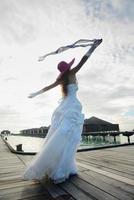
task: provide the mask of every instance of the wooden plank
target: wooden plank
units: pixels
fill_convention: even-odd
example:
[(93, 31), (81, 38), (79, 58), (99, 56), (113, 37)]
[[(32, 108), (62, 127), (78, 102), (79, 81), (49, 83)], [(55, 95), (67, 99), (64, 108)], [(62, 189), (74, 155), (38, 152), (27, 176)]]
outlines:
[(2, 178), (7, 178), (13, 176), (18, 175), (22, 176), (20, 175), (22, 174), (24, 170), (20, 171), (22, 170), (15, 172), (14, 171), (12, 172), (4, 173), (0, 175), (0, 181), (1, 179)]
[[(125, 161), (125, 157), (122, 157), (124, 158), (123, 160), (121, 155), (120, 156), (119, 154), (120, 158), (118, 157), (117, 159), (117, 156), (113, 158), (112, 158), (109, 156), (102, 156), (104, 157), (100, 156), (95, 157), (97, 156), (91, 156), (90, 153), (83, 156), (86, 158), (89, 158), (90, 161), (98, 161), (96, 162), (101, 161), (108, 163), (111, 163), (116, 162), (118, 165), (118, 163), (123, 165), (121, 166), (130, 167), (128, 168), (133, 169), (134, 160), (132, 158), (130, 162), (128, 162), (129, 160), (127, 157)], [(80, 156), (79, 157), (80, 159)], [(82, 156), (81, 157), (82, 159)]]
[(84, 154), (88, 154), (97, 156), (100, 155), (98, 156), (109, 155), (117, 155), (119, 154), (123, 156), (128, 156), (133, 157), (133, 153), (132, 153), (134, 149), (134, 145), (130, 146), (124, 147), (113, 148), (103, 149), (96, 151), (98, 150), (94, 151), (89, 151), (81, 152), (77, 153), (82, 155), (84, 152)]
[[(134, 176), (131, 175), (120, 171), (117, 169), (116, 170), (111, 168), (109, 168), (105, 166), (93, 164), (89, 163), (91, 164), (88, 163), (90, 166), (95, 167), (99, 169), (101, 169), (108, 172), (122, 176), (130, 179), (134, 180)], [(86, 163), (80, 160), (79, 162), (84, 163)]]
[[(48, 192), (45, 191), (47, 191), (46, 188), (42, 187), (38, 181), (38, 184), (36, 181), (36, 186), (33, 181), (22, 181), (24, 182), (20, 181), (22, 182), (17, 182), (11, 185), (11, 184), (4, 186), (6, 187), (1, 188), (0, 193), (0, 194), (3, 194), (3, 196), (0, 196), (1, 197), (4, 199), (33, 199), (31, 198), (35, 199), (35, 198), (37, 199), (41, 197), (42, 196), (46, 198), (44, 199), (54, 199), (49, 196), (49, 198), (47, 198), (48, 196)], [(64, 196), (63, 195), (63, 191), (61, 196), (61, 193), (60, 191), (60, 194), (57, 196), (61, 198), (59, 199), (64, 199), (60, 197)], [(68, 195), (68, 194), (64, 192), (64, 195), (69, 197), (71, 195)], [(20, 195), (21, 195), (21, 190), (23, 194), (22, 198)], [(37, 183), (39, 186), (40, 187), (37, 187)], [(50, 186), (49, 190), (52, 189)], [(3, 191), (5, 191), (4, 195), (3, 192)], [(61, 189), (57, 190), (59, 191), (59, 190), (61, 191)], [(26, 188), (26, 192), (25, 190)], [(2, 189), (2, 193), (1, 192)], [(15, 196), (14, 194), (15, 192)], [(44, 195), (45, 193), (45, 197)], [(56, 192), (56, 189), (55, 190)]]
[(10, 182), (10, 183), (13, 182), (14, 182), (22, 180), (21, 175), (20, 177), (20, 173), (19, 175), (14, 175), (7, 177), (9, 176), (1, 178), (0, 179), (0, 186), (2, 184), (6, 184)]
[(25, 200), (76, 200), (74, 198), (69, 195), (63, 195), (57, 198), (53, 198), (45, 195), (46, 196), (42, 195), (44, 196), (41, 195), (39, 195), (37, 196), (25, 198), (22, 199)]
[(2, 159), (1, 157), (0, 161), (1, 159), (0, 166), (1, 166), (5, 164), (5, 162), (8, 163), (12, 164), (11, 165), (16, 163), (16, 164), (21, 162), (17, 159), (19, 158), (13, 158), (9, 160), (10, 159), (5, 160), (7, 159)]
[(53, 198), (58, 198), (64, 195), (68, 195), (68, 193), (64, 191), (64, 190), (59, 187), (57, 187), (59, 186), (54, 184), (50, 181), (44, 181), (46, 182), (42, 181), (41, 182), (41, 183)]
[[(22, 198), (20, 199), (27, 200), (52, 200), (54, 199), (50, 197), (46, 194), (43, 194), (34, 196), (30, 197)], [(62, 199), (57, 199), (60, 200), (64, 200)], [(69, 200), (71, 200), (70, 198)]]
[(83, 153), (77, 154), (77, 158), (82, 158), (84, 154), (84, 158), (85, 157), (88, 156), (89, 158), (94, 159), (100, 159), (113, 160), (121, 163), (128, 164), (130, 163), (131, 164), (129, 165), (134, 164), (134, 155), (132, 158), (132, 155), (129, 159), (129, 156), (126, 156), (126, 157), (123, 155), (119, 153), (117, 155), (117, 152), (110, 152), (112, 153), (106, 152), (101, 152), (101, 155), (100, 152), (97, 154), (91, 154), (91, 152), (85, 152), (86, 153), (82, 154)]
[(4, 164), (3, 166), (0, 166), (0, 172), (4, 171), (5, 170), (15, 169), (19, 169), (23, 168), (24, 170), (25, 166), (21, 163), (12, 164), (8, 163), (4, 168)]
[(83, 158), (77, 159), (80, 163), (80, 161), (88, 163), (89, 165), (92, 164), (102, 166), (113, 169), (129, 174), (132, 176), (134, 176), (134, 168), (130, 166), (128, 167), (121, 164), (117, 164), (119, 163), (112, 161), (114, 162), (107, 161), (109, 162), (106, 162), (102, 160), (90, 160), (89, 158), (85, 157)]
[(24, 166), (19, 166), (21, 167), (17, 167), (11, 168), (1, 169), (0, 174), (11, 172), (15, 171), (19, 171), (25, 168)]
[[(80, 171), (79, 176), (79, 178), (90, 183), (96, 187), (97, 187), (102, 190), (119, 199), (124, 200), (132, 200), (132, 199), (134, 195), (133, 190), (134, 189), (131, 185), (131, 191), (130, 189), (130, 185), (127, 189), (127, 184), (121, 183), (123, 182), (115, 181), (115, 180), (99, 174), (92, 171), (88, 171), (81, 173)], [(114, 181), (111, 181), (112, 180)]]
[[(98, 182), (99, 180), (100, 182), (99, 187), (100, 185), (101, 184), (106, 183), (108, 187), (110, 184), (110, 188), (112, 186), (118, 190), (119, 191), (120, 189), (120, 192), (124, 192), (124, 191), (133, 195), (134, 195), (134, 187), (131, 185), (119, 181), (108, 177), (95, 172), (88, 170), (90, 171), (85, 171), (79, 174), (81, 175), (86, 174), (85, 178), (86, 177), (89, 177), (90, 175), (90, 179), (87, 181), (91, 181), (91, 177), (93, 178), (93, 182), (94, 180)], [(129, 197), (129, 194), (128, 195)]]
[(41, 192), (45, 190), (44, 189), (41, 185), (33, 184), (34, 185), (29, 185), (31, 186), (27, 185), (25, 187), (25, 185), (17, 187), (13, 188), (15, 187), (11, 187), (0, 191), (0, 197), (7, 196), (5, 195), (9, 196), (7, 195), (12, 194), (19, 192), (17, 193), (21, 192), (28, 193), (34, 191), (35, 190), (38, 194), (40, 190)]
[(118, 199), (100, 189), (87, 182), (84, 181), (78, 177), (74, 177), (76, 178), (71, 178), (69, 182), (66, 182), (61, 185), (61, 187), (65, 189), (67, 191), (75, 198), (81, 200), (88, 199), (95, 200), (93, 199), (97, 200), (95, 199), (102, 200), (116, 200)]
[[(54, 185), (48, 188), (47, 186), (43, 185), (38, 181), (38, 183), (33, 181), (23, 181), (22, 178), (22, 173), (23, 173), (26, 166), (34, 157), (35, 156), (26, 156), (28, 157), (17, 155), (10, 153), (9, 149), (6, 149), (6, 152), (4, 149), (4, 152), (0, 150), (0, 155), (1, 159), (0, 166), (0, 199), (4, 200), (5, 199), (11, 200), (20, 199), (52, 199), (50, 200), (55, 199), (49, 194), (51, 191), (56, 198), (56, 195), (59, 200), (70, 199), (74, 200), (73, 199), (69, 194), (57, 186)], [(0, 142), (1, 144), (1, 139)]]
[[(29, 200), (42, 199), (54, 199), (61, 200), (65, 199), (96, 200), (132, 200), (134, 194), (133, 190), (134, 182), (133, 178), (134, 176), (133, 162), (134, 164), (133, 154), (134, 146), (120, 147), (120, 148), (108, 149), (86, 152), (80, 152), (76, 154), (76, 158), (78, 162), (79, 171), (79, 175), (71, 178), (66, 181), (66, 182), (56, 185), (49, 182), (44, 182), (40, 184), (36, 182), (32, 181), (22, 181), (22, 174), (25, 168), (32, 160), (35, 156), (24, 155), (20, 155), (12, 154), (1, 139), (0, 141), (0, 193), (2, 200), (25, 199)], [(127, 168), (129, 170), (125, 173), (124, 173)]]
[(88, 165), (88, 164), (77, 162), (78, 165), (86, 167), (88, 169), (93, 171), (104, 175), (114, 179), (125, 183), (130, 185), (134, 186), (134, 180), (126, 178), (127, 177), (123, 177), (119, 175), (108, 172), (101, 169), (96, 168)]
[(60, 187), (73, 196), (73, 198), (77, 199), (78, 200), (93, 200), (92, 196), (91, 196), (85, 192), (82, 191), (81, 188), (78, 187), (72, 183), (68, 181), (65, 182), (61, 184), (60, 185), (59, 183)]
[(5, 196), (0, 197), (2, 200), (14, 200), (29, 199), (30, 197), (34, 198), (32, 197), (36, 197), (37, 200), (39, 195), (39, 198), (41, 195), (44, 199), (48, 200), (50, 199), (54, 200), (54, 199), (50, 197), (48, 193), (44, 190), (40, 191), (42, 190), (38, 190), (32, 189), (31, 190), (29, 189), (27, 190), (23, 190), (19, 192), (16, 192), (4, 195)]
[[(104, 170), (108, 171), (115, 174), (119, 174), (121, 176), (129, 178), (134, 180), (134, 172), (133, 161), (129, 162), (129, 160), (127, 161), (128, 156), (125, 157), (125, 168), (125, 170), (123, 165), (122, 167), (122, 160), (121, 162), (122, 157), (124, 158), (124, 156), (122, 156), (121, 157), (119, 152), (120, 159), (119, 157), (118, 161), (117, 159), (112, 159), (112, 163), (114, 164), (109, 163), (109, 154), (112, 155), (114, 149), (105, 149), (105, 150), (85, 152), (84, 153), (82, 152), (78, 154), (77, 155), (77, 160), (80, 162), (88, 163), (88, 165), (103, 169)], [(124, 151), (129, 147), (121, 147), (120, 148), (116, 148), (116, 153), (115, 151), (113, 155), (118, 155), (118, 150), (120, 149), (124, 149)], [(102, 157), (105, 158), (105, 162), (100, 162), (97, 160), (102, 158)], [(131, 146), (130, 151), (134, 150), (134, 146)], [(127, 166), (129, 165), (131, 168), (131, 169)], [(92, 156), (93, 158), (95, 160), (92, 160)], [(132, 160), (134, 160), (133, 158)], [(129, 164), (130, 162), (130, 166)]]
[(18, 155), (18, 158), (22, 161), (25, 166), (26, 166), (31, 163), (35, 156), (36, 155), (32, 156), (34, 155)]
[[(15, 181), (17, 182), (2, 184), (4, 185), (0, 186), (0, 191), (5, 189), (14, 188), (22, 186), (26, 186), (29, 185), (27, 186), (34, 185), (35, 183), (32, 181), (19, 181), (21, 182)], [(39, 185), (41, 183), (37, 182), (36, 183), (36, 185)]]

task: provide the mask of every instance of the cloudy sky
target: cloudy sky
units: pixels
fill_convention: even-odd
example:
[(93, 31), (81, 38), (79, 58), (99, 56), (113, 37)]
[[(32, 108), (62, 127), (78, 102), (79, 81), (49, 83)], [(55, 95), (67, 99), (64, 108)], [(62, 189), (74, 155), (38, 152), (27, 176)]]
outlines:
[(103, 38), (103, 43), (96, 50), (92, 56), (78, 73), (77, 77), (79, 84), (78, 96), (83, 106), (83, 110), (86, 118), (95, 116), (114, 123), (120, 123), (120, 130), (130, 130), (134, 129), (134, 37), (134, 0), (87, 0), (22, 0), (0, 0), (0, 93), (0, 131), (4, 129), (8, 129), (16, 133), (23, 129), (28, 128), (44, 126), (49, 125), (52, 113), (58, 104), (61, 97), (60, 90), (60, 86), (35, 98), (31, 99), (27, 98), (28, 94), (36, 91), (53, 82), (58, 75), (57, 67), (57, 63), (62, 60), (70, 61), (74, 56), (76, 59), (75, 64), (77, 64), (88, 48), (82, 48), (70, 50), (55, 56), (51, 56), (42, 62), (38, 62), (38, 57), (44, 54), (52, 51), (63, 45), (67, 45), (81, 38), (86, 38), (90, 39), (99, 38)]

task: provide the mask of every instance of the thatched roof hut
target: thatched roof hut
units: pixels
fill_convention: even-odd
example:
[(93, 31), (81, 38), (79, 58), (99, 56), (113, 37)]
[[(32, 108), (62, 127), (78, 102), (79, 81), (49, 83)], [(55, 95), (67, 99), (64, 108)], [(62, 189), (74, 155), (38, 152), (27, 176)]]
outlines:
[(93, 116), (94, 117), (88, 118), (90, 119), (85, 119), (83, 128), (83, 132), (85, 133), (88, 132), (86, 133), (93, 132), (99, 132), (103, 131), (101, 132), (112, 131), (119, 131), (119, 124), (114, 124), (98, 118)]

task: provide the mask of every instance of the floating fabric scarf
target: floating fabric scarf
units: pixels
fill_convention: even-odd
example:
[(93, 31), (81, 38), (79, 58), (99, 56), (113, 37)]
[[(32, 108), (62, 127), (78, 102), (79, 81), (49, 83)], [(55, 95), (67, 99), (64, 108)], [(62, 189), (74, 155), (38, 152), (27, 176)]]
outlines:
[(44, 55), (44, 56), (39, 57), (38, 61), (43, 61), (46, 57), (50, 55), (54, 55), (60, 53), (69, 49), (79, 47), (83, 47), (92, 46), (92, 44), (95, 40), (96, 39), (92, 40), (85, 39), (81, 39), (77, 41), (70, 45), (64, 46), (63, 46), (59, 48), (55, 51)]

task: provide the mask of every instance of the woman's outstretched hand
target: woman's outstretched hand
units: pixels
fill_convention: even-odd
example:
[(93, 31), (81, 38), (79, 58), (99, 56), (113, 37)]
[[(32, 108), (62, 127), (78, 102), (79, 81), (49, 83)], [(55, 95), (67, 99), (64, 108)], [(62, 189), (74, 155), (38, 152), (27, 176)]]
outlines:
[(32, 98), (36, 96), (38, 94), (34, 93), (31, 93), (28, 97), (28, 98)]
[(44, 92), (46, 91), (43, 89), (42, 89), (38, 91), (30, 94), (28, 97), (28, 98), (32, 98), (38, 95), (43, 93)]
[(93, 44), (93, 45), (95, 48), (101, 44), (102, 43), (102, 39), (95, 39), (94, 43)]
[(87, 52), (85, 55), (87, 57), (85, 61), (85, 56), (84, 58), (84, 62), (88, 59), (97, 47), (101, 44), (102, 40), (103, 39), (95, 39), (91, 47)]

